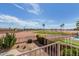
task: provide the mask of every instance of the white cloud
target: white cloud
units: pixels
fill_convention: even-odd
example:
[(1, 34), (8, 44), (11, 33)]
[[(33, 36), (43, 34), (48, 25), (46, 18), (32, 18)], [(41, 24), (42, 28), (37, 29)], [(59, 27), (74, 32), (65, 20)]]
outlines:
[(25, 10), (23, 7), (17, 4), (12, 4), (18, 8), (21, 8), (19, 9)]
[(65, 24), (65, 28), (69, 29), (73, 28), (77, 28), (76, 27), (75, 21), (74, 23), (67, 23)]
[[(28, 12), (33, 14), (38, 15), (42, 12), (41, 11), (39, 4), (34, 3), (36, 4), (33, 3), (29, 3), (31, 4), (27, 4), (31, 6), (31, 9), (28, 8), (30, 7), (23, 7), (17, 4), (12, 4), (18, 8), (20, 8), (20, 9)], [(25, 3), (24, 5), (26, 5)], [(26, 10), (26, 8), (27, 8), (27, 9)]]
[(0, 22), (9, 23), (20, 23), (22, 21), (17, 18), (13, 16), (5, 15), (0, 15)]
[[(51, 26), (51, 21), (53, 24), (53, 20), (48, 20), (42, 19), (44, 20), (40, 19), (25, 19), (25, 20), (18, 18), (14, 16), (7, 15), (3, 14), (4, 15), (0, 15), (0, 26), (1, 26), (5, 27), (2, 25), (6, 25), (7, 27), (11, 27), (9, 26), (14, 27), (18, 27), (16, 28), (20, 27), (18, 28), (25, 28), (23, 27), (30, 28), (42, 28), (42, 24), (45, 23), (46, 24), (46, 28), (51, 27), (52, 28), (54, 26)], [(8, 26), (8, 24), (9, 24), (9, 25)]]
[[(0, 15), (0, 27), (5, 27), (3, 26), (8, 27), (12, 26), (11, 27), (24, 28), (24, 27), (29, 28), (42, 28), (42, 24), (45, 23), (46, 25), (45, 29), (46, 28), (60, 28), (59, 24), (54, 24), (54, 21), (52, 20), (48, 20), (42, 19), (44, 20), (40, 19), (28, 19), (24, 20), (16, 17), (14, 16), (6, 15), (2, 14), (4, 15)], [(75, 27), (75, 23), (65, 23), (64, 29), (65, 28), (74, 28)], [(12, 25), (9, 25), (10, 24)]]
[(30, 4), (32, 7), (32, 9), (28, 9), (27, 11), (34, 14), (39, 15), (41, 12), (39, 4), (30, 3), (32, 4)]
[(4, 23), (2, 25), (5, 23), (11, 24), (11, 23), (15, 24), (15, 28), (17, 24), (17, 28), (18, 26), (23, 27), (25, 26), (30, 27), (36, 27), (34, 26), (39, 25), (39, 22), (34, 21), (30, 20), (23, 20), (13, 16), (7, 15), (0, 15), (0, 23)]

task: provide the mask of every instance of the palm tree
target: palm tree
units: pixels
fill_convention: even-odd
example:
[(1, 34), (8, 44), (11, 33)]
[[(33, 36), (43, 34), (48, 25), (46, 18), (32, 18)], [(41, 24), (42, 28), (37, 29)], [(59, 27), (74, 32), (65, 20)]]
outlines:
[[(43, 22), (42, 27), (43, 25), (43, 31), (45, 34), (44, 28), (45, 30), (45, 24)], [(44, 42), (45, 44), (45, 39)]]
[(45, 27), (45, 24), (42, 24), (44, 30)]
[(61, 33), (65, 24), (64, 23), (60, 25), (61, 31)]

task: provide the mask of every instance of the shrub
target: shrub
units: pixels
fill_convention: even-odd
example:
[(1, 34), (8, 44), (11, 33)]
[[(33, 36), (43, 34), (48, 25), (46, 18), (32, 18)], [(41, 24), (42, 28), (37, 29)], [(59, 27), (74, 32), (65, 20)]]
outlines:
[(16, 39), (14, 33), (6, 33), (5, 37), (1, 38), (1, 42), (3, 43), (0, 43), (1, 48), (5, 48), (3, 49), (7, 48), (11, 48), (16, 42)]
[(0, 50), (2, 48), (3, 40), (4, 39), (0, 39)]
[[(71, 48), (64, 48), (63, 51), (63, 56), (67, 55), (68, 56), (76, 56), (77, 52), (78, 53), (79, 56), (79, 52), (76, 51), (75, 47), (74, 49), (73, 47), (71, 51)], [(79, 50), (78, 49), (78, 51), (79, 51)], [(72, 52), (72, 55), (71, 53)]]
[(36, 35), (37, 40), (40, 44), (47, 45), (47, 39), (38, 35)]
[(36, 38), (39, 38), (39, 35), (36, 35)]
[(30, 39), (26, 42), (28, 43), (32, 43), (32, 39)]

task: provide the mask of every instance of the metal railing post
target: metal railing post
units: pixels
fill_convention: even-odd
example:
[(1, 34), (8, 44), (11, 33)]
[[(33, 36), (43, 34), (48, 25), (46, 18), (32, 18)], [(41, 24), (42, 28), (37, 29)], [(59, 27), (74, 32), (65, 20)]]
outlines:
[(51, 45), (50, 48), (49, 52), (50, 50), (49, 54), (50, 53), (49, 55), (51, 56), (52, 51), (51, 50)]
[(61, 44), (57, 43), (57, 56), (60, 56), (60, 45)]
[(78, 56), (78, 48), (76, 48), (76, 56)]

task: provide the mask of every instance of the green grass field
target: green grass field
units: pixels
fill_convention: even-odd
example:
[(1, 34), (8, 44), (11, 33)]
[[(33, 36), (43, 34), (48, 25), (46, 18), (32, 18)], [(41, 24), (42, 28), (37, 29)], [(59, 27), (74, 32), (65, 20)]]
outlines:
[(79, 41), (73, 40), (69, 39), (71, 40), (67, 39), (59, 39), (57, 40), (57, 39), (54, 41), (51, 40), (50, 42), (52, 43), (53, 42), (57, 42), (58, 40), (58, 42), (62, 43), (71, 44), (77, 46), (79, 46)]
[[(48, 30), (38, 30), (33, 32), (43, 37), (48, 34), (58, 35), (59, 33), (59, 35), (63, 34), (64, 35), (68, 35), (68, 33), (60, 32), (56, 32)], [(74, 45), (79, 46), (79, 41), (73, 40), (71, 40), (67, 39), (69, 40), (61, 39), (57, 38), (59, 39), (57, 39), (53, 41), (52, 40), (52, 38), (50, 42), (52, 42), (50, 43), (59, 41), (63, 43), (71, 44)]]
[(34, 33), (41, 34), (51, 34), (55, 35), (60, 34), (58, 35), (62, 34), (67, 35), (69, 33), (61, 32), (62, 31), (59, 32), (47, 30), (37, 30), (39, 31), (34, 31)]
[(77, 46), (79, 46), (79, 41), (73, 40), (64, 40), (60, 41), (68, 44), (71, 44)]

